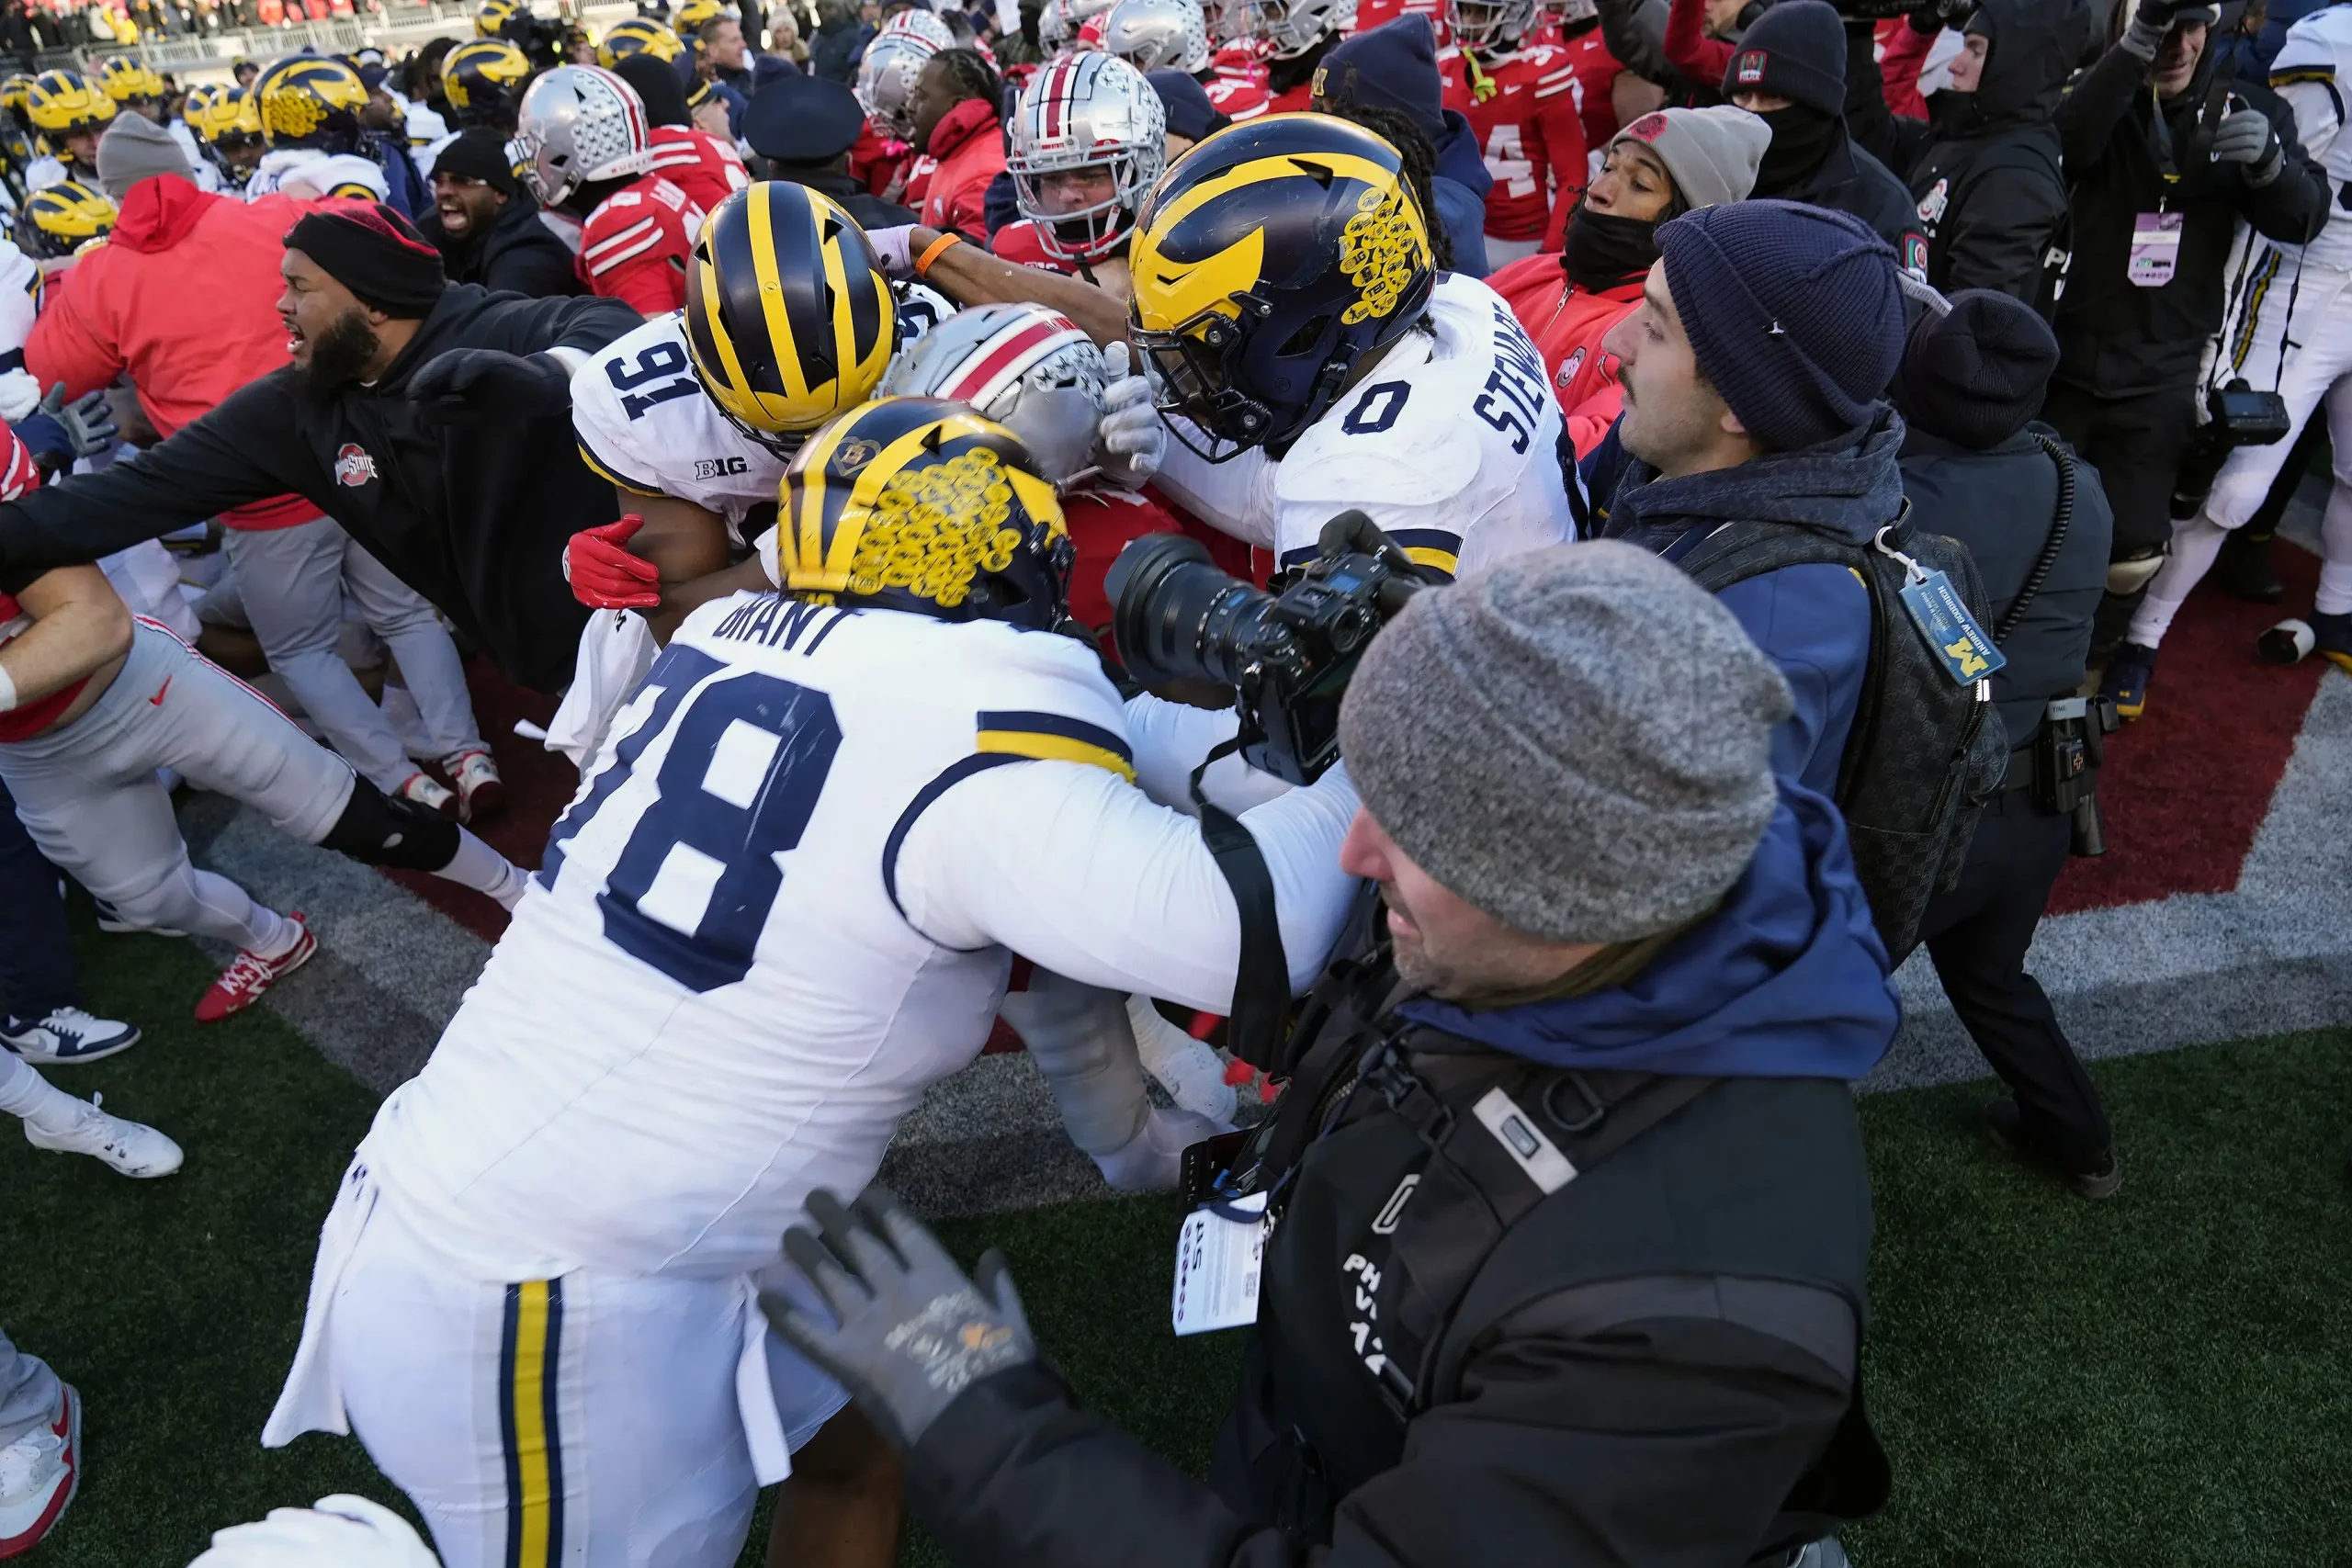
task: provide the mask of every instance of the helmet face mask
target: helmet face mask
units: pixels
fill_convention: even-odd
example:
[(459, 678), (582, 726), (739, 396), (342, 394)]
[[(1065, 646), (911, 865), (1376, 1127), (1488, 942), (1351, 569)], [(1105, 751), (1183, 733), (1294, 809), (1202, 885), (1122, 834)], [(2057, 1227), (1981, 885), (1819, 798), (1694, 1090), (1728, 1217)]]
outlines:
[[(1166, 169), (1166, 112), (1157, 92), (1136, 68), (1114, 55), (1091, 52), (1055, 62), (1034, 74), (1015, 107), (1007, 161), (1020, 210), (1036, 223), (1043, 247), (1060, 259), (1091, 263), (1107, 258), (1127, 241), (1142, 203)], [(1094, 168), (1108, 170), (1110, 195), (1080, 208), (1057, 211), (1045, 194), (1047, 175)]]
[(558, 208), (587, 184), (640, 175), (650, 167), (652, 155), (649, 126), (642, 102), (625, 80), (599, 67), (570, 65), (549, 70), (534, 82), (522, 102), (509, 152), (518, 172), (542, 207)]
[(1126, 61), (1143, 73), (1164, 68), (1196, 74), (1209, 67), (1211, 53), (1207, 21), (1199, 0), (1119, 0), (1104, 17), (1102, 28), (1102, 50)]
[(1037, 22), (1039, 41), (1050, 57), (1071, 49), (1077, 41), (1079, 32), (1087, 21), (1111, 8), (1116, 0), (1047, 0)]
[(1278, 455), (1332, 405), (1357, 364), (1392, 344), (1420, 320), (1435, 277), (1425, 218), (1407, 184), (1396, 149), (1361, 126), (1322, 115), (1277, 115), (1241, 123), (1208, 137), (1170, 170), (1143, 209), (1132, 256), (1131, 338), (1157, 375), (1161, 410), (1182, 414), (1229, 451), (1193, 449), (1211, 462), (1227, 460), (1245, 446), (1265, 446)]
[(788, 468), (781, 491), (775, 543), (778, 571), (786, 591), (809, 601), (906, 612), (956, 623), (992, 618), (1040, 631), (1057, 628), (1067, 620), (1068, 580), (1075, 556), (1053, 485), (1038, 472), (1035, 457), (1012, 432), (959, 404), (929, 399), (888, 397), (854, 410), (813, 433)]
[(1247, 0), (1247, 32), (1270, 47), (1274, 59), (1293, 59), (1308, 51), (1327, 34), (1345, 34), (1353, 25), (1357, 0)]
[(888, 37), (877, 36), (868, 46), (860, 63), (854, 90), (870, 122), (889, 137), (902, 141), (910, 141), (916, 125), (910, 101), (916, 78), (938, 50), (916, 37), (904, 33)]
[(1517, 48), (1537, 28), (1540, 0), (1448, 0), (1453, 37), (1464, 46), (1482, 51)]

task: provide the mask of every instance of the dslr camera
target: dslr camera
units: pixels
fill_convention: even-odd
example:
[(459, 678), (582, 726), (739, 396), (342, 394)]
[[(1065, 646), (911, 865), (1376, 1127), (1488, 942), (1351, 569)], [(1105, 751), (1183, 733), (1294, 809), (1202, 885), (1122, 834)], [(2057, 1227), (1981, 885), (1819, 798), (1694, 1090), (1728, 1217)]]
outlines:
[(1200, 543), (1181, 535), (1153, 535), (1125, 546), (1105, 577), (1116, 650), (1130, 677), (1146, 685), (1205, 681), (1235, 692), (1239, 716), (1238, 751), (1251, 766), (1299, 786), (1313, 783), (1339, 759), (1338, 725), (1340, 698), (1373, 635), (1426, 582), (1418, 567), (1359, 510), (1335, 516), (1321, 531), (1316, 558), (1264, 592), (1217, 570)]
[(2242, 446), (2272, 445), (2291, 434), (2294, 428), (2282, 396), (2275, 390), (2256, 390), (2242, 377), (2210, 389), (2207, 400), (2208, 421), (2194, 439), (2177, 473), (2170, 512), (2176, 522), (2195, 516), (2204, 502), (2229, 453)]

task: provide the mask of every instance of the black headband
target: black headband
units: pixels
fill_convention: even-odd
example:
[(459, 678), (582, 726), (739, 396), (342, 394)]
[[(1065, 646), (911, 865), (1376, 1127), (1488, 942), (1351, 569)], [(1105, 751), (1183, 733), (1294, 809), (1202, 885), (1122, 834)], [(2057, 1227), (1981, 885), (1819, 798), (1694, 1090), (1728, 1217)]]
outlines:
[(368, 206), (311, 212), (297, 222), (285, 235), (285, 246), (303, 252), (366, 306), (395, 319), (420, 319), (427, 314), (447, 287), (441, 254), (394, 210), (379, 202)]

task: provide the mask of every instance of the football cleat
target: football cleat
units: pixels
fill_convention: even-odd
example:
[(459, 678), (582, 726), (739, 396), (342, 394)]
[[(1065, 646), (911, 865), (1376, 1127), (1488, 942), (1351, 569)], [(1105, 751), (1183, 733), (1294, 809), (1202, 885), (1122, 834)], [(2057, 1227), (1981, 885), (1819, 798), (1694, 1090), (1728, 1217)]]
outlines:
[(183, 1152), (174, 1140), (153, 1127), (110, 1115), (102, 1111), (102, 1096), (95, 1096), (88, 1104), (74, 1100), (78, 1112), (74, 1125), (62, 1132), (45, 1130), (29, 1118), (24, 1122), (25, 1137), (34, 1147), (49, 1151), (85, 1154), (99, 1159), (121, 1175), (143, 1180), (174, 1174), (183, 1165)]
[(77, 1493), (81, 1468), (82, 1409), (80, 1395), (71, 1385), (61, 1384), (59, 1404), (53, 1414), (24, 1437), (0, 1450), (0, 1560), (28, 1553), (52, 1529)]
[(2126, 642), (2118, 649), (2101, 680), (2100, 694), (2114, 704), (2118, 716), (2126, 721), (2135, 720), (2143, 714), (2156, 655), (2154, 649)]
[(490, 752), (477, 748), (455, 753), (442, 760), (443, 770), (456, 785), (459, 800), (458, 819), (468, 822), (497, 815), (503, 807), (503, 784)]
[(458, 795), (421, 771), (411, 774), (395, 792), (397, 795), (446, 817), (455, 819), (460, 818), (462, 807)]
[(73, 1065), (100, 1060), (130, 1048), (141, 1040), (141, 1031), (134, 1025), (96, 1017), (77, 1006), (58, 1007), (40, 1018), (22, 1019), (10, 1015), (0, 1022), (0, 1047), (36, 1066)]
[(2346, 671), (2352, 671), (2352, 614), (2328, 615), (2315, 612), (2310, 618), (2314, 650)]
[(317, 942), (299, 910), (286, 917), (297, 926), (300, 938), (288, 951), (277, 958), (266, 958), (248, 950), (240, 953), (197, 1004), (195, 1015), (198, 1021), (217, 1021), (243, 1010), (258, 1001), (270, 987), (303, 964), (317, 951)]

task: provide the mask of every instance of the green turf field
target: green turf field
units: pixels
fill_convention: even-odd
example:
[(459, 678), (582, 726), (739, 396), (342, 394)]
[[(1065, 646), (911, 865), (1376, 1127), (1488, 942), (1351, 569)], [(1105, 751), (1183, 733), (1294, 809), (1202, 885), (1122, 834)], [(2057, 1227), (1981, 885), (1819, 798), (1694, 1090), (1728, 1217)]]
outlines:
[[(2000, 1162), (1973, 1133), (1982, 1086), (1878, 1097), (1864, 1102), (1880, 1213), (1868, 1395), (1897, 1475), (1894, 1502), (1848, 1540), (1860, 1564), (2317, 1564), (2352, 1562), (2352, 1254), (2342, 1111), (2352, 1100), (2351, 1031), (2140, 1058), (2095, 1068), (2120, 1136), (2128, 1179), (2116, 1201), (2086, 1205)], [(53, 1074), (53, 1082), (169, 1130), (189, 1151), (186, 1170), (161, 1183), (130, 1183), (87, 1159), (37, 1153), (0, 1128), (0, 1325), (80, 1387), (87, 1402), (85, 1488), (52, 1540), (25, 1561), (40, 1568), (181, 1568), (215, 1528), (342, 1489), (396, 1501), (355, 1442), (313, 1436), (273, 1455), (255, 1441), (298, 1336), (316, 1227), (370, 1108), (369, 1097), (266, 1014), (198, 1031), (187, 1015), (212, 968), (185, 942), (92, 936), (84, 927), (92, 1006), (146, 1026), (148, 1042), (117, 1061)], [(1177, 1343), (1166, 1333), (1169, 1205), (1138, 1201), (1048, 1210), (952, 1225), (957, 1247), (1005, 1247), (1045, 1345), (1086, 1394), (1182, 1463), (1200, 1463), (1234, 1365), (1235, 1336)], [(917, 1540), (909, 1562), (942, 1561)]]

